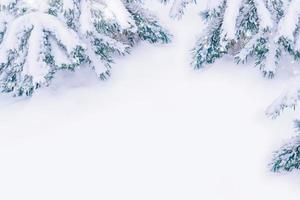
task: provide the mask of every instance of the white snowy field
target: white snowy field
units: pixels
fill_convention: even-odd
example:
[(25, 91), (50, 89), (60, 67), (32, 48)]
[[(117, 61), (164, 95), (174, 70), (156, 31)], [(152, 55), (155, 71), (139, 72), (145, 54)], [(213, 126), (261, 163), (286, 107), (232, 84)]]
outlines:
[(205, 70), (196, 72), (189, 67), (190, 57), (189, 51), (201, 30), (201, 22), (195, 8), (190, 8), (191, 13), (185, 16), (182, 21), (176, 22), (167, 18), (167, 7), (157, 10), (158, 3), (150, 3), (151, 7), (161, 16), (162, 20), (174, 34), (174, 40), (172, 44), (164, 46), (154, 46), (143, 43), (128, 56), (117, 60), (110, 80), (103, 82), (96, 81), (92, 72), (82, 70), (75, 73), (61, 73), (50, 87), (39, 90), (32, 98), (24, 99), (13, 98), (2, 95), (0, 99), (0, 200), (7, 200), (128, 200), (197, 200), (201, 199), (214, 200), (282, 200), (300, 200), (300, 173), (282, 174), (271, 174), (268, 166), (273, 151), (285, 141), (293, 136), (292, 119), (298, 116), (296, 112), (286, 112), (277, 120), (268, 119), (264, 114), (265, 109), (277, 97), (290, 81), (291, 75), (281, 75), (273, 80), (265, 80), (256, 68), (249, 66), (236, 66), (231, 59), (224, 59)]

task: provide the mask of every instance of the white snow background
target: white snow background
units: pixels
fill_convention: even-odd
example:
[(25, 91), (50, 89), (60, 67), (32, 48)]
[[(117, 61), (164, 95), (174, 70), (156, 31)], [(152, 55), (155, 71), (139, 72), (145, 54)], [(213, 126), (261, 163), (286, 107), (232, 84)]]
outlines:
[(0, 95), (0, 200), (6, 200), (197, 200), (208, 200), (300, 200), (300, 173), (296, 171), (289, 174), (272, 174), (268, 167), (273, 151), (294, 135), (292, 119), (297, 117), (297, 112), (287, 111), (277, 120), (268, 119), (263, 113), (267, 107), (294, 78), (288, 73), (282, 73), (273, 80), (267, 80), (262, 77), (258, 69), (249, 66), (237, 66), (228, 58), (224, 58), (205, 70), (195, 72), (190, 66), (190, 51), (201, 31), (203, 24), (197, 15), (199, 11), (197, 7), (189, 7), (188, 12), (181, 21), (175, 21), (168, 18), (168, 6), (164, 7), (155, 2), (147, 2), (151, 9), (160, 16), (161, 20), (174, 34), (173, 44), (162, 46), (143, 43), (128, 56), (117, 59), (111, 79), (105, 82), (97, 81), (93, 73), (85, 69), (72, 73), (60, 73), (51, 86), (37, 91), (32, 98), (23, 99)]

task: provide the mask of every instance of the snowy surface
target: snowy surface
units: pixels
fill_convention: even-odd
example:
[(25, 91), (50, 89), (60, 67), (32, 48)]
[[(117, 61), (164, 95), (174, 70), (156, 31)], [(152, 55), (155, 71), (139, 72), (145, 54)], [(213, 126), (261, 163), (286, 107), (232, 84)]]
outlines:
[[(135, 200), (195, 200), (203, 199), (212, 200), (280, 200), (284, 199), (295, 200), (300, 198), (300, 172), (289, 174), (273, 174), (269, 172), (268, 163), (271, 158), (272, 151), (293, 135), (291, 119), (297, 115), (293, 112), (286, 112), (276, 122), (265, 117), (264, 112), (268, 105), (282, 92), (291, 77), (287, 75), (282, 75), (273, 80), (265, 80), (257, 69), (247, 66), (237, 66), (225, 58), (206, 70), (195, 72), (189, 66), (189, 52), (201, 30), (202, 23), (197, 15), (197, 10), (191, 6), (188, 14), (179, 22), (168, 20), (167, 8), (157, 10), (164, 22), (175, 34), (174, 42), (164, 47), (142, 44), (127, 57), (118, 59), (114, 68), (112, 78), (104, 83), (96, 81), (93, 72), (84, 69), (75, 73), (61, 73), (51, 87), (40, 90), (30, 99), (15, 99), (4, 96), (0, 96), (0, 200), (7, 200), (100, 200), (118, 200), (122, 199)], [(154, 3), (151, 8), (155, 9), (159, 5)]]

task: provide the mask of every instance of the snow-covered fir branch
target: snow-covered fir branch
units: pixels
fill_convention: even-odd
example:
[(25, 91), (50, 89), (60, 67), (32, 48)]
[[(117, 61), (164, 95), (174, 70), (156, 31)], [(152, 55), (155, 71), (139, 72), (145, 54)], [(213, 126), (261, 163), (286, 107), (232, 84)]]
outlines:
[[(295, 125), (295, 132), (299, 135), (294, 138), (289, 142), (274, 153), (273, 161), (271, 163), (272, 171), (276, 172), (281, 171), (291, 171), (295, 169), (300, 169), (300, 121), (296, 119), (294, 123)], [(266, 115), (274, 119), (280, 115), (285, 109), (290, 108), (294, 110), (299, 102), (300, 98), (300, 87), (296, 85), (289, 86), (289, 89), (272, 103), (268, 108), (266, 112)]]
[(267, 108), (266, 113), (267, 116), (274, 119), (278, 117), (286, 108), (292, 108), (294, 111), (300, 99), (300, 89), (299, 87), (293, 86), (284, 93), (279, 97)]
[(218, 6), (210, 8), (203, 12), (202, 16), (207, 21), (207, 27), (206, 34), (203, 34), (196, 46), (194, 52), (194, 67), (198, 69), (204, 67), (205, 65), (213, 63), (216, 59), (221, 57), (226, 54), (232, 55), (238, 63), (244, 63), (250, 58), (254, 58), (256, 63), (267, 77), (273, 77), (276, 71), (281, 51), (280, 47), (274, 39), (274, 37), (276, 30), (277, 17), (279, 14), (281, 3), (271, 4), (269, 2), (257, 0), (225, 0), (219, 2)]
[[(278, 172), (287, 171), (289, 172), (293, 170), (297, 170), (300, 169), (300, 136), (296, 136), (298, 137), (293, 138), (290, 142), (281, 147), (278, 151), (274, 152), (273, 159), (271, 163), (271, 170), (274, 172)], [(296, 121), (295, 124), (297, 126), (298, 130), (300, 126), (299, 121)]]
[(140, 40), (148, 41), (151, 43), (166, 43), (170, 42), (170, 34), (164, 28), (160, 26), (156, 18), (141, 6), (142, 1), (136, 0), (49, 0), (42, 1), (37, 0), (2, 0), (0, 3), (0, 90), (3, 92), (11, 92), (15, 95), (19, 96), (24, 95), (30, 95), (39, 87), (49, 85), (51, 80), (58, 70), (74, 70), (79, 67), (85, 65), (90, 66), (96, 73), (100, 79), (106, 79), (110, 74), (111, 64), (115, 55), (125, 55)]
[[(250, 60), (254, 60), (255, 65), (259, 67), (262, 71), (264, 76), (270, 78), (274, 77), (279, 67), (281, 58), (288, 55), (293, 59), (298, 60), (300, 56), (299, 22), (300, 10), (299, 6), (300, 0), (209, 0), (207, 8), (200, 14), (206, 22), (206, 26), (193, 51), (193, 60), (192, 64), (194, 68), (199, 69), (215, 62), (215, 60), (227, 55), (232, 56), (237, 63), (245, 63)], [(174, 0), (171, 12), (177, 13), (172, 15), (179, 19), (183, 13), (184, 8), (190, 3), (195, 1), (181, 0)], [(162, 1), (167, 3), (167, 0)]]

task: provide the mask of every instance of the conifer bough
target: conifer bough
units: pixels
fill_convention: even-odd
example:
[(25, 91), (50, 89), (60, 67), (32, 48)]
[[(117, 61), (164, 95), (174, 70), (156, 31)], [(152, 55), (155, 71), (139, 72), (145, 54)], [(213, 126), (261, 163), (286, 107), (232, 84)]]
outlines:
[[(200, 14), (206, 22), (207, 26), (193, 49), (193, 64), (194, 68), (199, 69), (213, 63), (218, 59), (226, 55), (231, 55), (237, 63), (246, 63), (249, 59), (254, 60), (255, 64), (262, 70), (264, 76), (270, 78), (274, 77), (280, 64), (280, 59), (284, 56), (288, 56), (293, 60), (298, 60), (300, 57), (300, 36), (299, 32), (300, 0), (208, 0), (207, 8)], [(173, 5), (170, 12), (171, 17), (180, 18), (184, 12), (184, 8), (189, 4), (194, 3), (203, 3), (199, 0), (163, 0), (163, 2), (171, 1)]]
[(166, 30), (160, 26), (156, 18), (143, 8), (141, 0), (0, 0), (0, 90), (3, 92), (12, 92), (15, 96), (30, 95), (39, 87), (49, 85), (51, 80), (58, 70), (74, 70), (82, 65), (90, 66), (95, 72), (100, 79), (106, 79), (110, 74), (110, 69), (114, 56), (127, 54), (131, 48), (140, 40), (145, 40), (151, 43), (168, 43), (170, 40), (170, 36)]

